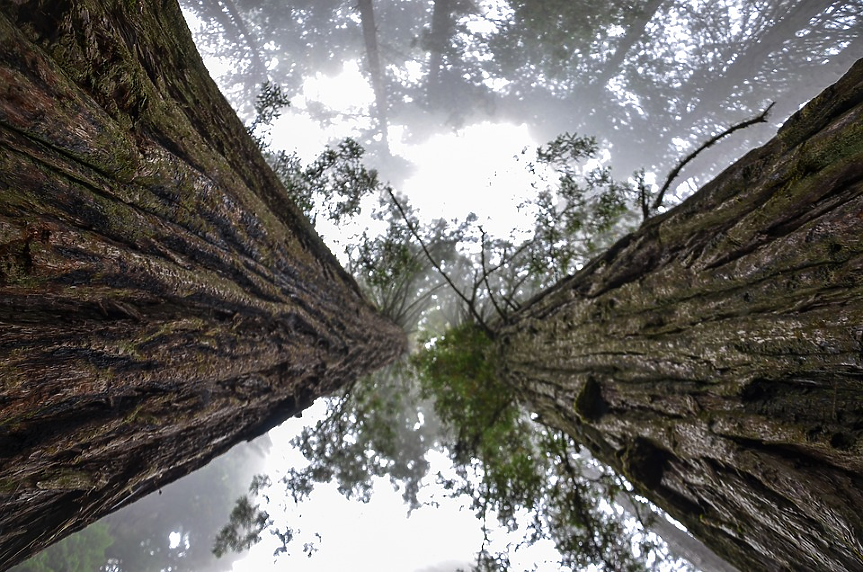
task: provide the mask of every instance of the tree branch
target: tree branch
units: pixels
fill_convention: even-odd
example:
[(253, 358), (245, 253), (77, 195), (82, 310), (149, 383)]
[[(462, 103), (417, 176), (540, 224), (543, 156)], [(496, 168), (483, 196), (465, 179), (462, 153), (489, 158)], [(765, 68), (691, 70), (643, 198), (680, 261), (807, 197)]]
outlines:
[(757, 123), (767, 122), (767, 117), (769, 112), (775, 104), (773, 101), (761, 114), (737, 124), (727, 129), (721, 133), (713, 137), (703, 144), (697, 149), (682, 160), (669, 174), (663, 186), (660, 190), (650, 210), (656, 211), (661, 205), (665, 194), (673, 181), (687, 164), (703, 151), (716, 143), (720, 140), (734, 132), (745, 128)]
[(470, 314), (476, 321), (477, 323), (490, 338), (494, 340), (494, 334), (476, 310), (474, 302), (466, 297), (431, 255), (427, 247), (407, 215), (391, 188), (387, 187), (386, 190), (406, 224), (410, 232), (419, 243), (428, 260), (436, 270), (447, 283), (456, 295), (465, 303)]
[(504, 322), (508, 322), (508, 317), (502, 310), (495, 299), (493, 292), (488, 279), (489, 275), (493, 270), (490, 271), (486, 269), (485, 258), (485, 245), (486, 233), (482, 227), (480, 227), (481, 237), (481, 256), (482, 278), (488, 292), (492, 304), (499, 316)]

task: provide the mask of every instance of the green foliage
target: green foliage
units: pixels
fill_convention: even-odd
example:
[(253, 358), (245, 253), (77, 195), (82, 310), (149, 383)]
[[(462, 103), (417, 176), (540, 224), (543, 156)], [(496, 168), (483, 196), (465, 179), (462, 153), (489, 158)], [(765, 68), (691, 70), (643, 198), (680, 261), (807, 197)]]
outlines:
[[(217, 534), (213, 548), (213, 553), (220, 558), (230, 550), (236, 552), (243, 552), (261, 540), (260, 533), (273, 524), (267, 512), (260, 509), (259, 505), (252, 503), (247, 495), (238, 498), (235, 505), (230, 514), (229, 521)], [(250, 488), (253, 494), (257, 493), (263, 483), (257, 478)]]
[[(459, 249), (470, 223), (459, 224), (438, 219), (422, 226), (409, 203), (403, 198), (397, 198), (407, 221), (387, 193), (382, 193), (378, 208), (371, 214), (372, 218), (386, 224), (385, 230), (376, 234), (364, 231), (353, 244), (346, 245), (345, 252), (348, 257), (348, 268), (363, 288), (365, 296), (383, 313), (411, 335), (420, 328), (427, 330), (435, 327), (428, 321), (431, 315), (440, 313), (440, 308), (449, 304), (454, 293), (446, 288), (442, 276), (434, 270), (434, 264), (444, 264), (463, 269), (463, 256)], [(410, 228), (422, 235), (421, 246)]]
[(283, 480), (296, 503), (309, 494), (315, 483), (337, 482), (341, 494), (367, 502), (372, 492), (372, 477), (387, 476), (395, 488), (401, 489), (404, 500), (412, 509), (420, 506), (417, 497), (421, 479), (429, 472), (425, 454), (434, 444), (433, 427), (423, 423), (425, 405), (409, 382), (404, 364), (396, 364), (355, 384), (341, 396), (329, 402), (326, 416), (312, 427), (305, 427), (291, 444), (298, 448), (310, 463), (308, 467), (301, 469), (291, 469)]
[(530, 269), (532, 273), (559, 279), (577, 269), (598, 252), (607, 247), (617, 238), (634, 227), (637, 219), (635, 214), (644, 202), (646, 188), (643, 172), (635, 174), (629, 182), (619, 182), (612, 177), (610, 168), (601, 165), (599, 161), (599, 146), (594, 138), (564, 133), (546, 145), (538, 148), (536, 154), (537, 164), (529, 163), (529, 168), (544, 180), (549, 176), (544, 173), (550, 170), (555, 180), (538, 189), (536, 197), (525, 204), (534, 208), (535, 218), (534, 236), (530, 250)]
[(469, 322), (461, 326), (454, 328), (438, 339), (426, 342), (423, 348), (413, 356), (411, 361), (418, 373), (423, 397), (433, 398), (435, 412), (444, 424), (454, 430), (452, 448), (456, 461), (460, 464), (466, 464), (471, 458), (497, 455), (504, 443), (496, 443), (497, 438), (506, 438), (507, 430), (519, 415), (511, 389), (499, 383), (493, 365), (493, 342), (483, 330)]
[(20, 565), (13, 567), (9, 572), (96, 572), (108, 563), (106, 549), (114, 542), (107, 524), (101, 522), (91, 525), (79, 533), (72, 535), (49, 547)]
[(348, 138), (341, 142), (334, 148), (329, 146), (309, 165), (304, 166), (295, 153), (286, 153), (282, 151), (268, 154), (268, 159), (274, 171), (286, 187), (290, 198), (314, 224), (320, 213), (334, 222), (341, 222), (359, 213), (363, 198), (377, 193), (381, 188), (376, 171), (365, 167), (362, 160), (364, 149), (355, 140)]
[(272, 151), (268, 140), (273, 122), (279, 117), (283, 108), (289, 106), (290, 102), (280, 86), (267, 81), (262, 86), (255, 103), (256, 117), (247, 128), (275, 173), (286, 187), (289, 198), (309, 219), (314, 224), (319, 214), (323, 214), (330, 220), (337, 223), (359, 214), (364, 197), (380, 192), (381, 188), (376, 171), (365, 167), (363, 162), (364, 148), (352, 138), (346, 138), (334, 147), (327, 146), (313, 162), (304, 166), (296, 153), (287, 153), (282, 150)]
[(279, 117), (282, 109), (291, 105), (287, 95), (283, 91), (282, 87), (267, 80), (262, 84), (261, 91), (257, 96), (254, 108), (257, 115), (255, 123), (260, 124), (270, 124)]
[(280, 85), (267, 81), (262, 84), (254, 105), (255, 117), (251, 124), (247, 126), (247, 131), (261, 148), (265, 147), (269, 132), (273, 122), (280, 117), (283, 108), (290, 106), (290, 101)]

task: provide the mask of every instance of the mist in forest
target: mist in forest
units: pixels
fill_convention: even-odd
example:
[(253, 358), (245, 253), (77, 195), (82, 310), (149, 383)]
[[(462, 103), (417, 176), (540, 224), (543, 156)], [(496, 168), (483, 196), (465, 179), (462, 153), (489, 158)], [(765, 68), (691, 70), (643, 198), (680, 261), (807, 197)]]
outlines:
[[(591, 160), (624, 181), (643, 169), (646, 182), (659, 186), (677, 164), (713, 136), (770, 108), (768, 120), (736, 132), (697, 156), (676, 179), (662, 208), (677, 204), (742, 155), (768, 140), (792, 113), (843, 74), (863, 53), (863, 1), (797, 0), (521, 0), (501, 1), (443, 0), (181, 0), (197, 45), (220, 88), (246, 125), (254, 124), (263, 83), (277, 85), (289, 103), (271, 123), (254, 132), (272, 148), (294, 153), (308, 164), (325, 147), (350, 137), (362, 146), (364, 163), (417, 209), (414, 214), (425, 224), (444, 214), (422, 210), (445, 204), (446, 217), (464, 220), (472, 212), (487, 229), (519, 221), (518, 204), (533, 192), (536, 148), (565, 133), (596, 138), (597, 151)], [(218, 561), (210, 554), (215, 536), (226, 521), (237, 497), (245, 493), (252, 477), (263, 469), (267, 453), (290, 445), (265, 439), (235, 449), (199, 471), (107, 517), (13, 570), (92, 571), (92, 562), (112, 572), (180, 571), (213, 572), (228, 570), (241, 557), (232, 553)], [(400, 412), (395, 441), (407, 448), (405, 468), (419, 482), (428, 468), (422, 461), (439, 430), (428, 407), (418, 411), (417, 400), (389, 398), (385, 383), (377, 396)], [(433, 333), (459, 320), (458, 301), (429, 282), (430, 270), (409, 286), (425, 295), (423, 305), (445, 308), (435, 319), (412, 315), (411, 327)], [(322, 223), (319, 228), (334, 250), (346, 246), (348, 225)], [(441, 228), (436, 246), (442, 254), (451, 244)], [(69, 568), (70, 554), (89, 555), (78, 568)], [(452, 560), (423, 570), (454, 570)], [(449, 260), (458, 275), (455, 253)]]

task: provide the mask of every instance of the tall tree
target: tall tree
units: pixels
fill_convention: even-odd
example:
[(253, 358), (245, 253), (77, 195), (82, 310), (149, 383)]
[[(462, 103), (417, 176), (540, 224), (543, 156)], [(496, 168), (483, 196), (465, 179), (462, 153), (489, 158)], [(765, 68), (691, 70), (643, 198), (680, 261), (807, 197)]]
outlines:
[(649, 221), (582, 269), (524, 306), (497, 335), (501, 374), (545, 423), (564, 430), (603, 462), (625, 475), (642, 494), (677, 518), (698, 538), (742, 570), (857, 570), (863, 568), (862, 396), (863, 359), (863, 127), (863, 59), (839, 81), (790, 119), (769, 144), (747, 155), (682, 205)]
[(378, 316), (296, 208), (204, 68), (176, 2), (151, 0), (106, 2), (33, 0), (0, 4), (0, 392), (0, 567), (4, 569), (82, 526), (199, 467), (237, 442), (255, 437), (306, 407), (312, 400), (389, 361), (402, 352), (405, 337), (394, 324)]
[(384, 72), (378, 48), (377, 27), (375, 23), (373, 0), (359, 0), (357, 6), (360, 16), (367, 66), (375, 99), (374, 112), (377, 122), (379, 131), (383, 139), (383, 149), (388, 153), (387, 99)]
[(601, 70), (592, 81), (598, 87), (604, 88), (609, 81), (618, 73), (621, 66), (626, 58), (643, 37), (649, 23), (654, 17), (665, 0), (648, 0), (642, 5), (634, 8), (635, 17), (629, 24), (624, 34), (619, 40), (612, 53), (603, 64)]

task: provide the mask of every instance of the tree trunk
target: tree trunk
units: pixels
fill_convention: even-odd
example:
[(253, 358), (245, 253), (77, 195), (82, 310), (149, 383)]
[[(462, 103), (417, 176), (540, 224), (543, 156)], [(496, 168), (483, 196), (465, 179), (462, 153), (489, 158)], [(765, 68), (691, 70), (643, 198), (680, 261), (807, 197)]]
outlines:
[(174, 0), (61, 1), (20, 0), (0, 4), (0, 569), (5, 569), (90, 522), (199, 467), (237, 443), (256, 436), (303, 410), (312, 400), (395, 358), (405, 345), (401, 330), (377, 315), (295, 207), (205, 70)]
[[(232, 0), (219, 0), (219, 4), (215, 9), (223, 13), (227, 12), (229, 23), (225, 22), (222, 24), (227, 34), (231, 34), (234, 38), (241, 37), (247, 46), (249, 51), (248, 56), (251, 62), (251, 68), (248, 74), (249, 78), (247, 83), (254, 83), (253, 87), (258, 87), (269, 78), (266, 67), (261, 58), (261, 51), (254, 37), (250, 32), (241, 14)], [(236, 42), (239, 48), (241, 42)]]
[(771, 142), (743, 158), (679, 207), (654, 218), (575, 274), (533, 300), (500, 333), (501, 372), (545, 422), (568, 432), (601, 460), (627, 476), (640, 492), (686, 526), (691, 533), (742, 571), (863, 571), (863, 235), (863, 59), (840, 80), (792, 117)]
[(385, 150), (389, 155), (388, 136), (387, 101), (383, 68), (381, 64), (377, 38), (377, 28), (375, 22), (372, 0), (358, 0), (358, 9), (360, 13), (366, 55), (375, 101), (375, 113)]
[(451, 0), (435, 0), (433, 6), (431, 27), (428, 39), (429, 60), (426, 93), (428, 103), (431, 108), (440, 107), (444, 99), (442, 78), (441, 77), (444, 63), (443, 54), (451, 40), (452, 28), (452, 12), (453, 8)]
[(610, 80), (617, 76), (626, 57), (632, 49), (643, 37), (647, 26), (654, 17), (665, 0), (647, 0), (644, 6), (640, 7), (633, 20), (620, 40), (615, 50), (604, 64), (598, 75), (592, 82), (598, 90), (599, 95)]

